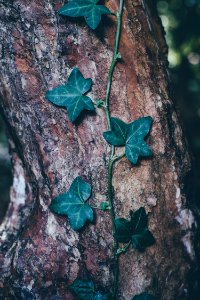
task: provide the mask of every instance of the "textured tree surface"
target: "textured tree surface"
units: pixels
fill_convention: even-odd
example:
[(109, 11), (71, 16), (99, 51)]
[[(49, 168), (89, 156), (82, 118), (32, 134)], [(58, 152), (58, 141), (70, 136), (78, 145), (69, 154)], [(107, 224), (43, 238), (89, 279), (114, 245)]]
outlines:
[[(0, 14), (1, 18), (1, 84), (0, 89), (1, 97), (0, 108), (8, 129), (12, 159), (14, 179), (11, 195), (11, 200), (7, 214), (0, 228), (0, 299), (77, 299), (70, 292), (68, 286), (78, 277), (85, 278), (89, 272), (95, 282), (106, 290), (110, 290), (112, 285), (112, 251), (113, 243), (110, 218), (107, 212), (96, 211), (96, 225), (90, 225), (79, 234), (70, 229), (67, 218), (55, 216), (48, 208), (52, 198), (68, 190), (73, 179), (79, 175), (93, 185), (93, 193), (90, 203), (95, 205), (106, 199), (107, 172), (106, 163), (110, 148), (101, 135), (106, 129), (106, 119), (103, 111), (99, 108), (95, 113), (82, 115), (77, 124), (73, 125), (69, 120), (65, 109), (59, 108), (46, 101), (44, 97), (46, 91), (65, 82), (73, 67), (77, 65), (85, 77), (92, 77), (94, 84), (90, 96), (95, 99), (104, 97), (109, 66), (111, 61), (116, 24), (115, 17), (104, 16), (103, 21), (96, 31), (89, 30), (83, 19), (76, 20), (57, 16), (56, 12), (64, 2), (60, 0), (1, 0)], [(149, 213), (150, 228), (156, 239), (156, 244), (141, 254), (131, 248), (120, 260), (119, 299), (130, 300), (136, 294), (147, 291), (162, 300), (192, 299), (191, 292), (195, 283), (194, 276), (197, 259), (194, 243), (196, 222), (189, 201), (187, 178), (191, 168), (190, 160), (171, 96), (166, 56), (167, 49), (163, 35), (163, 31), (154, 6), (149, 1), (137, 0), (126, 0), (125, 4), (120, 52), (124, 58), (116, 67), (111, 97), (111, 107), (112, 115), (129, 122), (139, 117), (149, 115), (153, 117), (154, 123), (148, 142), (155, 153), (152, 159), (142, 160), (136, 168), (124, 158), (116, 164), (113, 182), (117, 216), (129, 217), (129, 209), (137, 209), (143, 205)], [(118, 0), (110, 0), (105, 3), (113, 11), (117, 10)]]

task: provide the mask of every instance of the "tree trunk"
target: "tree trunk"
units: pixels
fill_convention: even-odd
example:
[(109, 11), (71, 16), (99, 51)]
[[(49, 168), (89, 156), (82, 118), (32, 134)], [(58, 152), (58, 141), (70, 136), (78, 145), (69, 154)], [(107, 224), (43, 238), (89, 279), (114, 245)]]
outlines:
[[(44, 95), (50, 89), (66, 82), (68, 76), (72, 68), (77, 65), (85, 77), (91, 77), (94, 83), (91, 94), (92, 99), (104, 98), (109, 66), (111, 61), (116, 22), (114, 17), (104, 17), (103, 21), (96, 31), (90, 30), (82, 19), (78, 20), (60, 17), (56, 12), (64, 2), (60, 0), (1, 0), (1, 97), (0, 108), (8, 129), (13, 168), (14, 179), (9, 208), (0, 229), (1, 248), (0, 253), (0, 299), (76, 299), (69, 290), (69, 286), (78, 276), (83, 278), (89, 273), (98, 285), (109, 291), (113, 282), (112, 265), (112, 251), (113, 243), (110, 218), (107, 212), (96, 211), (96, 220), (94, 225), (90, 225), (79, 234), (70, 228), (67, 218), (54, 215), (48, 208), (52, 198), (66, 191), (75, 177), (79, 175), (88, 180), (93, 185), (93, 194), (90, 203), (95, 205), (106, 199), (107, 177), (106, 159), (110, 150), (101, 133), (106, 130), (106, 119), (103, 111), (98, 108), (95, 114), (85, 114), (79, 124), (73, 125), (69, 120), (65, 109), (59, 108), (46, 101)], [(150, 115), (154, 118), (153, 128), (148, 141), (154, 153), (153, 159), (141, 160), (139, 167), (135, 167), (124, 158), (116, 164), (113, 183), (117, 215), (121, 217), (128, 217), (130, 209), (136, 209), (143, 205), (149, 213), (150, 228), (156, 239), (156, 244), (143, 253), (130, 249), (120, 260), (119, 299), (131, 300), (133, 296), (144, 291), (150, 292), (159, 300), (196, 299), (191, 296), (195, 284), (194, 275), (197, 258), (194, 242), (196, 223), (191, 207), (187, 178), (191, 168), (187, 147), (172, 101), (166, 55), (167, 49), (162, 28), (155, 7), (150, 1), (136, 0), (126, 0), (123, 17), (123, 24), (120, 51), (123, 59), (115, 68), (111, 99), (111, 114), (128, 122), (140, 117)], [(118, 9), (118, 1), (110, 0), (105, 3), (113, 12)]]

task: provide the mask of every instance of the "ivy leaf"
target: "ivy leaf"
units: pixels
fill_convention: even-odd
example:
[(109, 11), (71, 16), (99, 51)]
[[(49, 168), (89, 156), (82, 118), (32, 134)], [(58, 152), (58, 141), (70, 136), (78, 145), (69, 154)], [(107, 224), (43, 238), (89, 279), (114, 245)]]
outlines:
[(94, 295), (95, 291), (94, 284), (92, 281), (83, 281), (78, 279), (73, 282), (73, 283), (70, 287), (71, 290), (82, 300), (92, 300), (94, 299)]
[(148, 145), (144, 142), (144, 138), (146, 137), (150, 130), (152, 125), (152, 118), (150, 117), (142, 117), (135, 121), (130, 124), (129, 125), (128, 136), (126, 142), (125, 153), (128, 160), (135, 164), (137, 163), (139, 156), (143, 157), (147, 157), (152, 155), (152, 152)]
[(154, 296), (151, 295), (147, 293), (142, 293), (142, 294), (134, 296), (132, 300), (155, 300)]
[(109, 299), (108, 294), (106, 294), (100, 291), (96, 291), (95, 286), (93, 281), (85, 281), (78, 279), (76, 279), (70, 287), (71, 290), (82, 300), (107, 300)]
[(134, 248), (140, 251), (143, 251), (148, 247), (154, 244), (155, 240), (151, 232), (149, 231), (148, 226), (148, 217), (143, 206), (133, 213), (131, 210), (130, 214), (131, 218), (130, 221), (126, 219), (122, 218), (119, 218), (115, 219), (116, 233), (116, 238), (118, 242), (124, 243), (128, 243), (131, 241), (133, 248)]
[(131, 221), (131, 225), (132, 229), (135, 233), (139, 233), (146, 229), (148, 226), (148, 216), (145, 211), (144, 207), (140, 207), (137, 211), (133, 212), (134, 211), (130, 211)]
[(132, 238), (131, 236), (132, 245), (134, 248), (142, 252), (143, 251), (148, 247), (154, 244), (155, 242), (155, 240), (152, 234), (148, 229), (148, 216), (146, 213), (144, 208), (142, 207), (133, 213), (132, 211), (130, 212), (131, 218), (131, 222), (130, 220), (132, 231)]
[(89, 78), (90, 79), (85, 79), (82, 74), (79, 70), (78, 68), (74, 68), (71, 73), (69, 77), (68, 82), (66, 85), (59, 86), (50, 91), (49, 90), (46, 94), (46, 99), (55, 104), (59, 106), (63, 106), (66, 107), (68, 112), (69, 118), (72, 122), (74, 122), (83, 110), (88, 110), (92, 111), (95, 110), (94, 105), (91, 99), (85, 95), (90, 89), (92, 84), (92, 80)]
[(118, 242), (124, 243), (128, 243), (131, 239), (131, 225), (130, 221), (127, 220), (123, 218), (118, 218), (115, 220), (116, 232), (116, 238)]
[(145, 251), (146, 247), (152, 246), (155, 242), (155, 240), (151, 232), (147, 229), (144, 230), (144, 231), (139, 234), (133, 234), (131, 239), (133, 247), (141, 252)]
[(70, 1), (59, 10), (59, 14), (64, 15), (71, 17), (84, 17), (89, 27), (93, 29), (96, 29), (99, 24), (100, 23), (102, 14), (111, 14), (110, 10), (106, 7), (102, 5), (98, 5), (96, 4), (100, 1), (98, 0), (73, 0), (75, 1)]
[(81, 177), (76, 177), (72, 184), (67, 192), (53, 199), (50, 206), (51, 211), (60, 215), (64, 215), (68, 216), (71, 226), (74, 230), (78, 231), (84, 226), (86, 222), (91, 222), (94, 220), (94, 216), (92, 208), (87, 204), (85, 203), (91, 195), (91, 187), (87, 182), (83, 181)]
[(103, 136), (108, 143), (115, 146), (125, 146), (127, 137), (128, 129), (128, 124), (125, 123), (121, 120), (117, 118), (113, 117), (111, 119), (111, 131), (104, 132), (103, 135)]
[(116, 146), (125, 146), (125, 153), (128, 160), (134, 164), (137, 164), (139, 157), (147, 157), (152, 155), (152, 152), (148, 145), (145, 143), (144, 139), (150, 131), (152, 124), (152, 117), (142, 117), (131, 123), (127, 124), (121, 120), (116, 118), (111, 118), (111, 131), (104, 132), (103, 135), (106, 141), (110, 144)]

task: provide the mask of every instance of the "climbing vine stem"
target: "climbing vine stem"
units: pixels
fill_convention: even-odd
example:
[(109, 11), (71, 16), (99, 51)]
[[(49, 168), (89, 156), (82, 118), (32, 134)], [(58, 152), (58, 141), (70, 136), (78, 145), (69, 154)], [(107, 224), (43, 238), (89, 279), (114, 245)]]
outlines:
[[(116, 161), (124, 156), (124, 154), (121, 156), (115, 156), (115, 146), (111, 146), (111, 150), (108, 165), (108, 198), (110, 209), (109, 211), (112, 223), (112, 227), (114, 243), (114, 264), (113, 268), (114, 272), (113, 298), (113, 300), (117, 298), (118, 287), (119, 269), (119, 257), (118, 252), (119, 244), (116, 238), (115, 214), (113, 194), (112, 180), (113, 176), (113, 166)], [(117, 18), (117, 28), (116, 32), (114, 49), (113, 56), (110, 67), (108, 76), (108, 80), (106, 92), (105, 105), (105, 111), (107, 120), (108, 130), (111, 130), (110, 107), (110, 96), (112, 84), (114, 70), (117, 62), (121, 56), (119, 52), (120, 36), (121, 36), (122, 20), (124, 0), (120, 0), (119, 9), (118, 13), (116, 14)]]
[[(118, 53), (119, 47), (121, 34), (122, 22), (122, 18), (123, 10), (124, 0), (120, 0), (119, 10), (117, 14), (117, 29), (115, 39), (115, 43), (113, 56), (111, 64), (109, 71), (108, 78), (108, 82), (106, 92), (106, 109), (109, 113), (108, 114), (108, 118), (110, 119), (109, 103), (111, 90), (113, 75), (114, 70), (118, 59), (120, 59), (121, 56), (119, 52)], [(108, 121), (108, 126), (109, 130), (111, 129), (109, 120)]]
[(113, 295), (113, 299), (117, 299), (116, 298), (118, 287), (119, 268), (119, 258), (117, 254), (118, 246), (118, 242), (116, 239), (115, 217), (115, 213), (113, 200), (112, 179), (113, 171), (113, 167), (114, 161), (110, 159), (109, 161), (108, 170), (108, 197), (110, 208), (110, 210), (109, 210), (112, 222), (113, 231), (114, 245), (114, 267), (113, 265), (114, 272), (114, 276)]
[[(94, 223), (94, 213), (93, 208), (105, 211), (109, 211), (112, 224), (112, 230), (114, 246), (113, 247), (113, 267), (114, 281), (111, 296), (98, 289), (94, 282), (90, 279), (85, 279), (77, 278), (70, 287), (71, 291), (78, 295), (80, 299), (98, 299), (107, 299), (118, 300), (119, 256), (124, 253), (131, 247), (142, 252), (148, 247), (154, 244), (155, 240), (151, 232), (148, 228), (148, 216), (143, 206), (135, 211), (130, 210), (130, 216), (129, 220), (124, 218), (116, 218), (116, 214), (112, 181), (113, 181), (114, 163), (125, 156), (133, 165), (137, 164), (139, 157), (147, 157), (152, 155), (152, 151), (144, 140), (151, 130), (153, 119), (149, 116), (140, 118), (128, 124), (121, 120), (115, 117), (111, 117), (110, 106), (110, 98), (115, 67), (121, 56), (119, 49), (121, 35), (124, 0), (119, 0), (119, 8), (116, 13), (112, 12), (106, 7), (98, 4), (97, 0), (86, 1), (74, 0), (67, 3), (59, 10), (59, 14), (71, 17), (84, 17), (87, 24), (91, 29), (95, 30), (100, 23), (102, 14), (109, 14), (116, 17), (116, 30), (113, 54), (108, 74), (107, 85), (105, 99), (97, 99), (95, 103), (91, 98), (85, 95), (90, 91), (92, 84), (92, 78), (85, 78), (78, 68), (75, 66), (69, 76), (67, 83), (46, 92), (46, 99), (58, 106), (66, 107), (70, 121), (75, 122), (81, 113), (85, 110), (94, 111), (96, 106), (104, 109), (106, 116), (108, 131), (102, 134), (107, 143), (111, 145), (108, 162), (107, 187), (107, 202), (102, 202), (100, 206), (92, 206), (86, 203), (91, 196), (92, 192), (92, 186), (80, 176), (76, 177), (67, 191), (53, 199), (50, 206), (51, 211), (57, 214), (64, 215), (68, 217), (72, 229), (76, 231), (82, 230), (87, 223)], [(139, 299), (145, 299), (150, 296), (148, 299), (154, 299), (147, 293), (142, 293)], [(116, 153), (116, 147), (124, 147), (124, 151), (120, 154)]]

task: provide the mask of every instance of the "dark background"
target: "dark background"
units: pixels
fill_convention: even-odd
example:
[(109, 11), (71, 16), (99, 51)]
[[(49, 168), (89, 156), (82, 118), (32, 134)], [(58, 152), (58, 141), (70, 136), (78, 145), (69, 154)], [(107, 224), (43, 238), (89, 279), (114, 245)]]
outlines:
[(193, 156), (193, 170), (194, 174), (191, 178), (193, 182), (193, 187), (195, 191), (195, 201), (198, 206), (200, 206), (200, 201), (199, 197), (200, 189), (200, 0), (173, 0), (169, 1), (157, 1), (157, 7), (164, 27), (166, 32), (166, 37), (169, 48), (168, 60), (172, 78), (174, 93), (174, 99), (178, 113), (182, 121), (184, 133), (188, 141), (189, 147)]
[[(198, 203), (198, 197), (200, 190), (200, 104), (200, 0), (173, 0), (169, 1), (157, 1), (157, 6), (163, 25), (165, 28), (167, 42), (169, 46), (169, 67), (171, 71), (173, 86), (174, 84), (174, 97), (176, 106), (183, 123), (184, 132), (188, 140), (189, 146), (193, 154), (194, 177), (192, 177), (194, 188), (196, 191), (196, 200)], [(5, 133), (5, 126), (0, 116), (0, 222), (5, 213), (9, 200), (9, 189), (12, 183), (11, 165), (8, 153), (8, 145)]]

